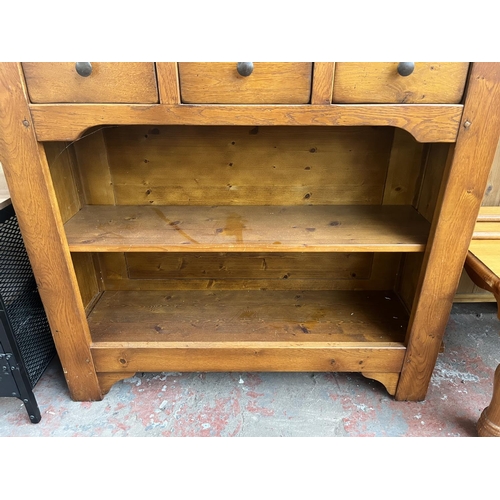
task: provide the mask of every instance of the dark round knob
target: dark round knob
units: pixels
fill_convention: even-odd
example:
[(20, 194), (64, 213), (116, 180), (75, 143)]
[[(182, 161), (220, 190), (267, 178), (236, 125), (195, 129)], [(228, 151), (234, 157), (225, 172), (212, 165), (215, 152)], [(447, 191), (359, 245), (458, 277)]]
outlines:
[(76, 71), (79, 75), (83, 77), (87, 77), (91, 75), (92, 71), (92, 64), (89, 62), (76, 62), (75, 67)]
[(415, 67), (415, 63), (413, 62), (399, 62), (397, 67), (397, 71), (399, 75), (405, 77), (411, 75), (413, 72)]
[(253, 62), (238, 62), (237, 65), (237, 71), (241, 76), (245, 77), (249, 76), (253, 72), (254, 66), (253, 67)]

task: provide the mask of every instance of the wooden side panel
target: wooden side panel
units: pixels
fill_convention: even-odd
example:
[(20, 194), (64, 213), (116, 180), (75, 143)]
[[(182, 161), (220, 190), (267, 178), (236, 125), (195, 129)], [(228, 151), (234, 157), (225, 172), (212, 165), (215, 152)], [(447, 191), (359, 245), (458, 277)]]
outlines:
[(445, 169), (453, 147), (446, 144), (433, 144), (429, 146), (427, 156), (423, 178), (421, 184), (421, 189), (416, 203), (416, 207), (420, 214), (424, 216), (430, 223), (433, 219), (438, 199), (440, 187), (443, 181)]
[(80, 185), (79, 179), (71, 147), (64, 143), (46, 143), (44, 146), (46, 156), (62, 220), (64, 223), (68, 220), (80, 210), (82, 206)]
[(334, 74), (335, 63), (323, 62), (315, 62), (313, 70), (313, 83), (311, 100), (311, 104), (315, 105), (326, 104), (331, 104), (332, 98), (332, 93)]
[(412, 310), (414, 300), (423, 261), (423, 253), (415, 254), (404, 253), (402, 261), (402, 265), (400, 273), (400, 278), (396, 288), (400, 296), (408, 311)]
[(89, 314), (99, 297), (102, 290), (100, 273), (96, 267), (97, 259), (93, 254), (73, 253), (71, 256), (83, 304), (87, 315)]
[[(413, 204), (427, 220), (431, 221), (437, 200), (438, 190), (441, 183), (445, 162), (449, 145), (423, 145), (414, 141), (412, 137), (404, 131), (396, 129), (384, 199), (384, 203), (405, 204)], [(401, 263), (402, 264), (396, 289), (407, 309), (411, 312), (423, 260), (423, 254), (414, 255), (404, 254)], [(437, 146), (437, 153), (430, 150)]]
[(78, 164), (86, 204), (107, 205), (115, 205), (115, 197), (113, 187), (113, 183), (109, 167), (103, 130), (97, 130), (80, 140), (75, 142), (74, 146)]
[(44, 150), (36, 141), (20, 65), (15, 63), (1, 63), (0, 68), (0, 130), (0, 160), (3, 166), (12, 201), (51, 329), (72, 397), (76, 400), (99, 400), (102, 396), (90, 351), (90, 334), (69, 251), (66, 245), (62, 221)]
[(159, 89), (160, 103), (165, 104), (180, 104), (180, 93), (178, 71), (178, 67), (176, 62), (161, 62), (156, 63), (156, 67)]
[(500, 133), (500, 63), (473, 63), (462, 122), (453, 156), (449, 162), (438, 200), (438, 209), (433, 221), (428, 246), (425, 255), (407, 335), (408, 348), (396, 395), (398, 400), (419, 400), (425, 397), (443, 337), (450, 311), (478, 214)]
[(409, 134), (403, 130), (399, 129), (395, 129), (393, 142), (384, 193), (383, 203), (390, 205), (410, 205), (414, 203), (421, 174), (423, 159), (424, 145), (418, 142)]
[(382, 202), (393, 133), (391, 128), (275, 127), (172, 127), (139, 127), (111, 128), (105, 130), (109, 162), (117, 204), (144, 205), (229, 205), (252, 204), (259, 205), (330, 204), (377, 204)]
[(263, 103), (272, 104), (302, 104), (310, 102), (312, 75), (312, 63), (302, 62), (286, 63), (272, 62), (255, 62), (252, 74), (244, 78), (237, 73), (237, 62), (192, 62), (186, 63), (178, 62), (181, 96), (183, 103), (208, 104), (259, 104)]

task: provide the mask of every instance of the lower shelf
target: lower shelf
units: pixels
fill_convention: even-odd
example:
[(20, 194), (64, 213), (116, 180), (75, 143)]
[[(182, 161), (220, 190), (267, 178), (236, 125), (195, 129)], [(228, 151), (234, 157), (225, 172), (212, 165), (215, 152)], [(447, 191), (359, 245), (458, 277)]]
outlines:
[(92, 351), (97, 372), (178, 371), (339, 371), (393, 373), (400, 372), (405, 352), (404, 340), (409, 316), (394, 292), (340, 291), (266, 291), (254, 290), (222, 291), (176, 291), (105, 291), (88, 318), (92, 339)]

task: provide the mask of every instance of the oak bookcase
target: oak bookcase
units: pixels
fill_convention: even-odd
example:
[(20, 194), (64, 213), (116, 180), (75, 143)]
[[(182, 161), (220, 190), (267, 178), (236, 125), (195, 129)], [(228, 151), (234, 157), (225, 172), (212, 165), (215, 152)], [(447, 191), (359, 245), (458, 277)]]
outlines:
[(141, 371), (354, 371), (381, 382), (397, 400), (421, 400), (425, 398), (483, 195), (500, 131), (500, 63), (1, 63), (0, 68), (0, 158), (72, 398), (76, 400), (100, 400), (115, 382)]

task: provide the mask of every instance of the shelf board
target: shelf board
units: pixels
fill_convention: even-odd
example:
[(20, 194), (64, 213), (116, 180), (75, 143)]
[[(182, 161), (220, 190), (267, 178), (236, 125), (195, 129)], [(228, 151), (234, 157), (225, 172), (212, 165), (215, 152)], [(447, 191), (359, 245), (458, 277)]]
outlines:
[(323, 291), (173, 291), (129, 291), (105, 292), (88, 318), (92, 339), (91, 351), (99, 372), (142, 371), (322, 371), (389, 372), (394, 373), (400, 370), (405, 350), (404, 341), (409, 315), (393, 292)]
[(146, 252), (169, 251), (196, 252), (374, 252), (424, 252), (430, 224), (410, 206), (188, 206), (107, 206), (87, 205), (64, 225), (70, 252)]

